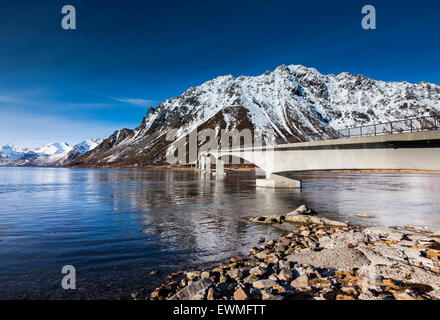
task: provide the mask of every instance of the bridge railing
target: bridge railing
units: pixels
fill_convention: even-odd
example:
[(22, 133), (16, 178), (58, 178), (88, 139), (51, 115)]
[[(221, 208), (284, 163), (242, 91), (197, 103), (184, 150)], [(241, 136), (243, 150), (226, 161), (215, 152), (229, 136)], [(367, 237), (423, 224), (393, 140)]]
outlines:
[(416, 118), (412, 118), (401, 120), (384, 123), (368, 125), (363, 126), (344, 129), (337, 130), (337, 138), (349, 138), (370, 136), (385, 135), (398, 133), (417, 132), (421, 131), (438, 130), (440, 123), (440, 115), (431, 116)]

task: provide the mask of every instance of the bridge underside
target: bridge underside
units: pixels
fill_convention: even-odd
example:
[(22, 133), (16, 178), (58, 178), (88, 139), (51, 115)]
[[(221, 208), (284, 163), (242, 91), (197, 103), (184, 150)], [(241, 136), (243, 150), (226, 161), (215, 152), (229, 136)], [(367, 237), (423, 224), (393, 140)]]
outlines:
[(254, 164), (266, 172), (266, 180), (257, 180), (257, 186), (276, 187), (302, 187), (300, 182), (282, 177), (273, 173), (318, 170), (349, 170), (380, 169), (403, 170), (440, 170), (440, 131), (425, 132), (347, 139), (289, 144), (263, 148), (247, 148), (232, 150), (211, 151), (210, 153), (217, 161), (217, 171), (220, 176), (224, 174), (224, 166), (221, 158), (227, 156), (235, 156)]

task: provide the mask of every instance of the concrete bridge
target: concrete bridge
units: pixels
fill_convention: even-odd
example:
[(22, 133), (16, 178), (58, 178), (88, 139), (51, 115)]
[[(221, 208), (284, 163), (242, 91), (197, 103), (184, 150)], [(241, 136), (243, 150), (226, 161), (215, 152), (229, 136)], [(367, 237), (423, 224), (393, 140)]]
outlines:
[(416, 132), (399, 133), (384, 135), (340, 139), (299, 143), (293, 143), (259, 147), (218, 150), (212, 150), (199, 156), (199, 169), (208, 173), (211, 173), (211, 163), (215, 162), (216, 168), (215, 176), (220, 177), (225, 176), (224, 165), (224, 157), (233, 156), (244, 159), (260, 168), (266, 172), (266, 179), (257, 179), (257, 186), (298, 188), (302, 186), (302, 182), (285, 178), (275, 173), (302, 171), (323, 170), (372, 169), (440, 170), (440, 130)]

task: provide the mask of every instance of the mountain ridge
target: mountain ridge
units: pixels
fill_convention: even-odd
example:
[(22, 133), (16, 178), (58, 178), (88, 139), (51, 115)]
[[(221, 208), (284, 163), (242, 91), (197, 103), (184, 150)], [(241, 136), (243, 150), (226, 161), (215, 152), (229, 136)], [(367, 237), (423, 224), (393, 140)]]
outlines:
[(100, 144), (104, 139), (90, 139), (81, 142), (73, 147), (64, 142), (56, 142), (32, 149), (30, 148), (20, 147), (8, 144), (0, 148), (0, 166), (61, 166), (65, 163), (73, 161), (77, 157), (91, 150)]

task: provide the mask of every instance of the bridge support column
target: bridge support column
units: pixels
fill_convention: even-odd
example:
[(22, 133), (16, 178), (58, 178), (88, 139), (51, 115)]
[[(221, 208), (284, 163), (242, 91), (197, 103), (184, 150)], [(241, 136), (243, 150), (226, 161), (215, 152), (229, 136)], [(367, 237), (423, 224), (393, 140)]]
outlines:
[(297, 180), (291, 179), (270, 173), (266, 172), (266, 179), (257, 179), (256, 181), (256, 185), (257, 187), (278, 188), (301, 188), (302, 186), (302, 182), (301, 180)]
[(224, 170), (224, 161), (223, 161), (220, 159), (216, 159), (216, 169), (215, 174), (216, 178), (224, 178), (222, 177), (226, 176), (226, 172)]
[(206, 156), (205, 159), (205, 163), (206, 167), (205, 170), (207, 173), (211, 173), (211, 156), (209, 155), (210, 156)]
[(201, 155), (200, 158), (199, 163), (199, 167), (200, 171), (203, 171), (201, 172), (205, 171), (206, 157), (207, 156)]

